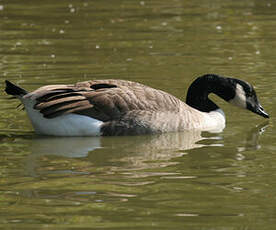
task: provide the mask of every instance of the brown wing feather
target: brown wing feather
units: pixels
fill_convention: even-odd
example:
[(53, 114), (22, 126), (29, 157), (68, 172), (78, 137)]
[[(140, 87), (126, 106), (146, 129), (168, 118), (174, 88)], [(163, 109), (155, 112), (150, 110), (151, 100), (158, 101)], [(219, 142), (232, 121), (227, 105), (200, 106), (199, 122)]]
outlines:
[(41, 102), (45, 102), (58, 99), (61, 98), (63, 98), (75, 96), (79, 96), (80, 94), (76, 92), (69, 92), (58, 91), (54, 92), (51, 92), (45, 95), (38, 98), (37, 97), (37, 101)]
[(124, 116), (129, 112), (134, 110), (139, 111), (178, 111), (180, 101), (175, 97), (160, 90), (154, 89), (139, 83), (121, 80), (96, 80), (94, 81), (80, 82), (74, 85), (65, 85), (45, 86), (25, 96), (35, 99), (37, 102), (34, 108), (39, 110), (45, 117), (50, 118), (56, 117), (65, 114), (74, 113), (89, 116), (103, 121), (116, 120)]

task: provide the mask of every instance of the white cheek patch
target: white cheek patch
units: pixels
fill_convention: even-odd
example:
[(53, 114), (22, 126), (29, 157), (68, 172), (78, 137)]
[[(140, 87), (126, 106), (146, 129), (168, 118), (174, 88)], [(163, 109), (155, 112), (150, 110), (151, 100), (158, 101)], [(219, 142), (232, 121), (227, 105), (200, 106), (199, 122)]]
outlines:
[(239, 84), (237, 84), (236, 89), (236, 93), (234, 98), (230, 100), (229, 99), (229, 103), (230, 103), (236, 106), (246, 109), (247, 105), (246, 107), (246, 96), (242, 86)]

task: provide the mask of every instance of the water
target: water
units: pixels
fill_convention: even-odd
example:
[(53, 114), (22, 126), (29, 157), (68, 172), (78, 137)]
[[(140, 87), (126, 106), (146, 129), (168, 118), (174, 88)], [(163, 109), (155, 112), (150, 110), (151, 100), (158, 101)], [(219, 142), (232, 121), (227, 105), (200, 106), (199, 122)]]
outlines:
[(211, 97), (226, 111), (227, 127), (222, 133), (204, 133), (192, 132), (130, 137), (65, 138), (41, 137), (34, 134), (24, 111), (15, 108), (19, 103), (9, 99), (1, 90), (0, 98), (0, 226), (4, 229), (190, 229), (222, 229), (226, 230), (257, 229), (274, 229), (275, 224), (276, 160), (275, 149), (275, 71), (275, 39), (276, 6), (273, 1), (246, 0), (242, 1), (182, 1), (178, 0), (170, 1), (157, 0), (139, 1), (116, 0), (110, 1), (45, 1), (40, 3), (31, 0), (25, 1), (0, 1), (0, 89), (4, 88), (3, 80), (8, 79), (30, 90), (46, 84), (67, 83), (91, 79), (117, 78), (137, 81), (164, 90), (184, 99), (188, 85), (198, 76), (204, 73), (214, 73), (241, 78), (252, 83), (255, 87), (263, 106), (272, 117), (267, 121), (249, 112), (232, 107), (216, 97)]

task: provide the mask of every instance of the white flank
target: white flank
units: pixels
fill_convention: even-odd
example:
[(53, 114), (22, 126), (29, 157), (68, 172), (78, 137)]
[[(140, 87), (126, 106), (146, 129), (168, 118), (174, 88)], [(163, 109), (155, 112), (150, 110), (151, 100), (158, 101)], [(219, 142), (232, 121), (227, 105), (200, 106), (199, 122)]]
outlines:
[(36, 102), (28, 98), (24, 99), (20, 98), (24, 105), (30, 120), (37, 134), (60, 136), (97, 136), (101, 135), (100, 129), (103, 122), (83, 115), (72, 114), (62, 115), (55, 118), (48, 119), (43, 117), (43, 115), (37, 110), (33, 109), (34, 103)]

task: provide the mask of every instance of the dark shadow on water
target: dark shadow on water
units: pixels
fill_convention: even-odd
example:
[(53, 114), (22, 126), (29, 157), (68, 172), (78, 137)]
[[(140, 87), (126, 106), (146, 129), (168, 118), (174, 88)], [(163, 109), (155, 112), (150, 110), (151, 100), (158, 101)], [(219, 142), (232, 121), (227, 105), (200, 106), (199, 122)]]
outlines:
[[(24, 132), (20, 131), (0, 130), (0, 141), (7, 141), (11, 139), (24, 139), (30, 143), (29, 153), (37, 155), (53, 155), (77, 158), (86, 157), (95, 150), (101, 148), (106, 148), (110, 150), (119, 148), (121, 152), (134, 153), (143, 153), (147, 154), (159, 152), (158, 153), (169, 151), (177, 151), (179, 152), (207, 146), (223, 146), (223, 133), (214, 133), (195, 131), (190, 131), (160, 134), (156, 135), (132, 136), (99, 137), (62, 137), (40, 136), (31, 131)], [(269, 124), (269, 120), (252, 128), (247, 133), (247, 137), (244, 141), (244, 148), (256, 148), (258, 145), (258, 139), (265, 131)]]
[[(226, 140), (223, 139), (223, 133), (211, 133), (196, 131), (188, 131), (190, 132), (167, 133), (158, 135), (140, 136), (104, 137), (53, 137), (37, 136), (30, 132), (17, 134), (13, 133), (5, 135), (0, 135), (0, 140), (17, 139), (24, 139), (29, 143), (26, 151), (30, 153), (24, 160), (27, 174), (35, 176), (36, 172), (35, 168), (39, 165), (40, 160), (45, 156), (52, 156), (66, 158), (79, 158), (90, 162), (96, 166), (101, 166), (110, 165), (114, 162), (122, 162), (122, 168), (132, 168), (130, 167), (141, 168), (167, 166), (175, 163), (172, 159), (180, 157), (187, 154), (197, 154), (195, 149), (211, 147), (218, 148), (224, 147)], [(253, 128), (247, 132), (246, 138), (237, 143), (239, 152), (251, 149), (259, 149), (258, 138), (265, 130), (268, 125), (268, 121)], [(242, 147), (240, 146), (242, 142)]]
[(113, 164), (112, 162), (118, 162), (115, 164), (123, 166), (121, 168), (131, 168), (129, 167), (141, 168), (150, 167), (144, 162), (164, 161), (162, 165), (168, 165), (170, 164), (169, 160), (183, 155), (187, 149), (203, 147), (203, 145), (196, 143), (205, 138), (201, 136), (200, 130), (195, 132), (190, 132), (168, 133), (158, 135), (138, 136), (105, 137), (42, 137), (28, 138), (28, 151), (30, 153), (25, 160), (26, 171), (28, 175), (36, 176), (36, 170), (34, 169), (39, 167), (41, 159), (46, 156), (48, 157), (52, 156), (65, 158), (79, 158), (85, 161), (89, 161), (92, 165), (100, 167), (105, 166), (109, 166)]
[(239, 152), (242, 152), (248, 150), (257, 150), (261, 148), (261, 147), (259, 144), (259, 137), (264, 133), (266, 129), (269, 125), (269, 121), (266, 121), (262, 123), (258, 125), (257, 125), (249, 131), (247, 133), (246, 138), (245, 140), (241, 140), (241, 143), (239, 143), (243, 146), (237, 147)]
[(248, 148), (252, 147), (253, 149), (257, 149), (256, 146), (258, 146), (258, 140), (259, 136), (263, 134), (268, 126), (269, 126), (269, 121), (266, 121), (262, 123), (251, 129), (252, 130), (248, 132), (246, 141), (247, 145), (247, 149)]
[[(7, 143), (20, 140), (25, 143), (25, 153), (28, 154), (24, 161), (27, 174), (35, 176), (36, 172), (35, 168), (39, 167), (41, 159), (45, 156), (52, 156), (66, 158), (79, 158), (90, 162), (96, 166), (109, 166), (114, 162), (121, 162), (122, 168), (142, 168), (166, 166), (177, 163), (171, 160), (187, 154), (191, 154), (195, 157), (207, 157), (202, 153), (209, 151), (211, 146), (213, 152), (225, 152), (221, 147), (230, 148), (228, 143), (231, 138), (224, 140), (223, 133), (213, 133), (194, 131), (171, 133), (167, 133), (156, 135), (134, 136), (106, 137), (58, 137), (40, 136), (36, 135), (32, 132), (23, 132), (0, 130), (0, 143)], [(239, 138), (235, 145), (230, 147), (236, 149), (235, 151), (240, 153), (249, 150), (256, 150), (262, 148), (259, 144), (259, 136), (263, 134), (268, 126), (269, 122), (264, 122), (254, 127), (249, 131), (244, 134), (234, 136), (235, 142), (237, 137)], [(197, 151), (198, 148), (205, 148), (207, 150)]]

